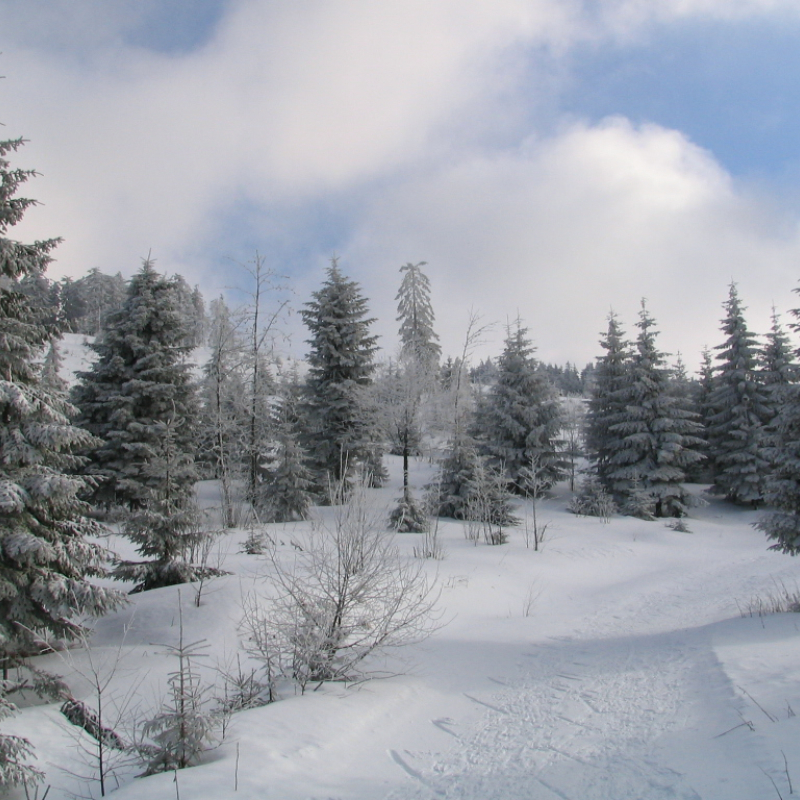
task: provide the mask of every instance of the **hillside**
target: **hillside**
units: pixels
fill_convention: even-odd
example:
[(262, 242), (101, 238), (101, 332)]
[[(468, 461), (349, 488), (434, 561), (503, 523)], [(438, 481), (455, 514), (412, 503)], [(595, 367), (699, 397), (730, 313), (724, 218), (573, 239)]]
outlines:
[[(688, 534), (673, 531), (662, 523), (616, 517), (608, 524), (566, 513), (564, 496), (541, 502), (539, 517), (550, 524), (541, 553), (525, 547), (524, 526), (512, 530), (510, 543), (498, 546), (467, 542), (459, 522), (439, 522), (447, 557), (424, 565), (441, 590), (439, 627), (430, 638), (370, 667), (395, 676), (351, 685), (327, 684), (298, 697), (288, 686), (277, 703), (235, 714), (223, 744), (194, 768), (171, 774), (132, 779), (138, 768), (122, 770), (118, 800), (233, 797), (284, 800), (358, 800), (426, 798), (659, 799), (747, 800), (790, 795), (789, 779), (800, 785), (800, 739), (794, 709), (800, 709), (799, 629), (796, 615), (747, 613), (787, 590), (796, 591), (800, 562), (768, 550), (763, 536), (750, 527), (756, 515), (715, 501), (693, 513)], [(40, 665), (61, 673), (76, 696), (91, 699), (86, 681), (88, 659), (112, 682), (105, 698), (128, 703), (121, 729), (159, 704), (174, 662), (160, 653), (178, 639), (178, 588), (168, 588), (134, 596), (129, 607), (98, 622), (89, 654), (79, 650), (40, 659)], [(197, 608), (191, 586), (180, 589), (186, 641), (208, 640), (202, 668), (207, 681), (221, 683), (212, 666), (236, 662), (243, 597), (263, 589), (268, 561), (238, 552), (248, 532), (236, 529), (224, 535), (210, 559), (234, 574), (206, 585)], [(76, 744), (87, 738), (68, 725), (54, 705), (30, 706), (4, 727), (33, 740), (53, 799), (100, 794), (97, 786), (74, 778), (87, 772)], [(399, 464), (390, 458), (393, 487), (370, 491), (369, 502), (382, 509), (399, 493)], [(309, 523), (266, 528), (287, 554)], [(420, 487), (432, 473), (428, 463), (416, 462), (412, 479)], [(410, 556), (419, 535), (398, 536), (397, 545)], [(214, 505), (214, 485), (204, 484), (200, 493), (206, 505)], [(127, 543), (112, 536), (110, 547), (124, 552)]]

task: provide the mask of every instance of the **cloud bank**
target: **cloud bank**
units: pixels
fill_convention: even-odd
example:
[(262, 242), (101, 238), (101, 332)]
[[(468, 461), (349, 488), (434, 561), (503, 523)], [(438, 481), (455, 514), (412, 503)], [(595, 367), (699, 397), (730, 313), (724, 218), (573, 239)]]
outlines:
[[(17, 232), (22, 237), (65, 236), (52, 275), (81, 274), (91, 267), (130, 274), (151, 250), (162, 270), (181, 272), (212, 294), (227, 283), (228, 256), (244, 258), (248, 247), (286, 258), (302, 302), (318, 285), (333, 240), (347, 272), (362, 282), (389, 350), (395, 334), (394, 294), (403, 262), (427, 260), (444, 350), (457, 353), (470, 307), (499, 322), (523, 316), (544, 360), (585, 362), (597, 353), (596, 340), (611, 306), (632, 326), (642, 296), (663, 329), (662, 346), (694, 362), (702, 343), (714, 344), (728, 281), (737, 280), (755, 327), (765, 330), (770, 306), (791, 307), (798, 254), (797, 218), (729, 176), (711, 153), (698, 148), (682, 132), (614, 117), (589, 122), (558, 113), (559, 86), (569, 80), (572, 47), (647, 35), (655, 28), (699, 19), (740, 20), (751, 16), (776, 23), (800, 15), (796, 3), (785, 0), (606, 0), (498, 0), (492, 4), (418, 0), (395, 2), (298, 0), (290, 4), (250, 0), (222, 3), (216, 25), (195, 33), (196, 46), (180, 53), (145, 46), (141, 36), (155, 2), (110, 4), (93, 0), (11, 0), (0, 8), (0, 27), (10, 35), (2, 57), (5, 134), (31, 138), (19, 160), (44, 174), (29, 189), (42, 203)], [(337, 232), (321, 231), (320, 218), (336, 221)]]

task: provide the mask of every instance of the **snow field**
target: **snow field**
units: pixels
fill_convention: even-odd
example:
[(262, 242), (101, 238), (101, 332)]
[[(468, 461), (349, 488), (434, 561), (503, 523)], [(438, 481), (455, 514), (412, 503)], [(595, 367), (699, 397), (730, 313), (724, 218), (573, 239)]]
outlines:
[[(439, 521), (447, 557), (425, 565), (440, 587), (441, 625), (428, 640), (371, 663), (374, 670), (399, 672), (398, 676), (349, 686), (332, 683), (298, 697), (287, 684), (280, 702), (234, 715), (225, 742), (196, 767), (174, 774), (127, 780), (114, 794), (120, 800), (193, 800), (399, 800), (437, 798), (496, 800), (659, 800), (664, 799), (741, 800), (789, 796), (789, 778), (800, 792), (800, 742), (794, 710), (800, 713), (800, 618), (796, 615), (740, 616), (753, 599), (774, 593), (781, 583), (793, 589), (800, 578), (799, 561), (767, 550), (764, 536), (750, 527), (757, 515), (716, 501), (693, 512), (689, 534), (672, 531), (663, 524), (616, 517), (609, 524), (568, 514), (564, 495), (541, 502), (538, 519), (551, 524), (541, 553), (525, 547), (522, 529), (512, 529), (510, 544), (494, 547), (465, 541), (460, 523)], [(92, 645), (95, 660), (121, 658), (111, 689), (120, 696), (132, 689), (140, 714), (158, 704), (173, 665), (157, 645), (177, 643), (177, 587), (135, 595), (129, 607), (98, 621)], [(221, 539), (220, 557), (232, 575), (207, 584), (197, 609), (192, 586), (180, 587), (186, 641), (207, 639), (209, 647), (201, 668), (211, 683), (216, 662), (232, 663), (237, 654), (243, 594), (262, 586), (265, 560), (238, 552), (247, 531), (234, 530)], [(79, 771), (74, 736), (54, 705), (28, 707), (3, 729), (30, 737), (51, 785), (49, 800), (100, 794), (97, 786), (70, 778), (61, 768)], [(75, 649), (64, 662), (54, 655), (41, 660), (66, 678), (76, 696), (87, 696), (88, 686), (74, 671), (86, 669), (87, 654)], [(400, 492), (399, 462), (389, 458), (392, 486), (369, 493), (372, 503), (387, 510)], [(287, 553), (303, 526), (269, 526)], [(418, 492), (432, 472), (429, 463), (414, 462), (412, 478)], [(421, 537), (403, 534), (396, 543), (408, 555)], [(123, 540), (111, 539), (113, 549), (127, 547)]]

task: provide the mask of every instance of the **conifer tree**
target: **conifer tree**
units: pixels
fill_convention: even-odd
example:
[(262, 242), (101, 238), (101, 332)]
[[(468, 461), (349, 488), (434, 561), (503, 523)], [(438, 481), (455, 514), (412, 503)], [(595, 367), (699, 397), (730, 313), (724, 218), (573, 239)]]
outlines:
[(645, 495), (652, 497), (654, 516), (684, 516), (690, 498), (683, 485), (686, 468), (703, 458), (697, 450), (703, 440), (698, 436), (702, 429), (696, 414), (689, 409), (685, 401), (669, 392), (668, 378), (669, 372), (664, 363), (664, 354), (656, 349), (654, 323), (643, 301), (639, 317), (635, 352), (630, 363), (630, 380), (618, 396), (625, 409), (620, 420), (610, 426), (609, 433), (619, 441), (610, 460), (607, 478), (615, 496), (629, 500)]
[[(193, 454), (196, 446), (195, 424), (198, 416), (196, 393), (186, 358), (188, 354), (186, 318), (176, 304), (174, 281), (156, 273), (150, 260), (145, 260), (141, 269), (130, 281), (127, 297), (122, 309), (109, 315), (102, 337), (93, 345), (97, 358), (90, 371), (80, 373), (73, 397), (79, 409), (78, 424), (102, 440), (102, 444), (91, 451), (92, 464), (89, 473), (101, 479), (94, 494), (95, 500), (108, 506), (118, 504), (136, 510), (145, 507), (159, 489), (160, 476), (148, 473), (148, 464), (161, 453), (164, 425), (170, 420), (183, 420), (175, 439), (175, 445), (181, 453)], [(188, 498), (195, 478), (193, 457), (188, 459), (180, 481), (180, 492)]]
[(369, 327), (374, 320), (367, 317), (367, 301), (361, 293), (359, 285), (342, 274), (334, 258), (322, 287), (300, 313), (310, 333), (309, 371), (306, 383), (303, 412), (305, 424), (306, 447), (312, 459), (317, 490), (323, 494), (330, 489), (338, 490), (355, 474), (364, 469), (370, 461), (374, 435), (373, 415), (366, 390), (371, 384), (374, 367), (373, 359), (377, 338), (369, 333)]
[(400, 323), (401, 359), (416, 363), (422, 371), (432, 373), (437, 369), (441, 350), (438, 339), (433, 327), (435, 318), (430, 298), (430, 281), (421, 268), (427, 263), (422, 261), (417, 265), (409, 263), (400, 268), (403, 278), (396, 299), (398, 303), (398, 315), (397, 319)]
[(611, 490), (609, 475), (613, 467), (612, 459), (621, 446), (621, 438), (611, 432), (611, 427), (623, 419), (625, 408), (623, 393), (630, 380), (629, 364), (631, 357), (630, 343), (625, 340), (623, 331), (616, 315), (612, 311), (608, 317), (608, 328), (599, 345), (607, 352), (598, 359), (593, 378), (586, 423), (586, 447), (595, 473), (606, 490)]
[[(762, 516), (755, 526), (776, 542), (771, 549), (795, 555), (800, 552), (800, 386), (797, 382), (794, 370), (789, 367), (793, 364), (792, 354), (784, 351), (788, 346), (783, 337), (776, 343), (776, 321), (773, 316), (773, 334), (767, 346), (767, 353), (772, 348), (772, 356), (767, 358), (767, 363), (772, 362), (772, 375), (779, 371), (774, 368), (781, 362), (784, 366), (785, 383), (771, 384), (780, 401), (770, 426), (770, 447), (769, 451), (771, 466), (764, 493), (766, 501), (773, 509)], [(800, 309), (793, 309), (791, 313), (796, 319), (800, 319)], [(795, 331), (800, 330), (800, 325), (796, 322), (791, 326)]]
[(68, 382), (60, 376), (60, 372), (62, 361), (58, 345), (58, 339), (52, 338), (42, 366), (41, 379), (42, 384), (52, 391), (57, 394), (67, 394), (69, 386)]
[(308, 456), (301, 444), (298, 413), (299, 379), (294, 370), (280, 386), (280, 396), (273, 425), (275, 441), (274, 450), (265, 467), (263, 480), (258, 487), (255, 504), (262, 522), (287, 522), (306, 519), (312, 500), (313, 476), (308, 466)]
[(768, 414), (768, 423), (776, 416), (783, 401), (782, 395), (784, 387), (797, 382), (800, 377), (800, 371), (791, 348), (788, 337), (781, 324), (778, 314), (773, 307), (771, 330), (766, 334), (766, 342), (761, 355), (760, 379), (765, 389), (769, 407)]
[(496, 379), (478, 408), (476, 418), (476, 436), (483, 454), (487, 455), (492, 466), (505, 472), (511, 487), (516, 493), (524, 493), (524, 479), (521, 474), (534, 457), (539, 465), (539, 477), (544, 488), (548, 488), (563, 475), (565, 464), (559, 455), (560, 443), (558, 437), (562, 423), (560, 405), (556, 392), (546, 375), (537, 368), (527, 331), (518, 320), (514, 329), (508, 328), (504, 351), (499, 360)]
[(714, 379), (714, 388), (708, 400), (707, 416), (709, 451), (714, 467), (714, 490), (733, 502), (757, 505), (763, 500), (764, 480), (769, 468), (764, 448), (765, 425), (770, 415), (768, 398), (758, 368), (758, 349), (755, 338), (747, 326), (735, 283), (730, 283), (728, 300), (724, 304), (726, 315), (722, 322), (722, 330), (727, 337), (724, 343), (716, 347), (718, 364)]
[(161, 437), (149, 446), (151, 454), (141, 473), (148, 483), (148, 493), (142, 506), (134, 509), (123, 524), (123, 532), (136, 546), (137, 552), (146, 559), (136, 562), (127, 560), (119, 561), (114, 570), (114, 576), (120, 580), (134, 582), (132, 593), (188, 582), (220, 573), (219, 571), (190, 563), (190, 554), (195, 551), (203, 538), (209, 535), (201, 530), (201, 519), (190, 491), (196, 478), (193, 457), (179, 445), (180, 436), (185, 420), (174, 416), (156, 425)]
[[(93, 444), (93, 437), (69, 423), (75, 411), (62, 394), (53, 391), (41, 382), (37, 362), (51, 335), (19, 283), (27, 275), (44, 272), (57, 239), (25, 244), (7, 237), (9, 229), (18, 223), (34, 201), (16, 196), (19, 187), (35, 172), (11, 168), (6, 156), (22, 145), (22, 139), (0, 143), (0, 719), (13, 712), (13, 706), (5, 699), (9, 669), (26, 655), (36, 652), (42, 639), (76, 640), (84, 630), (80, 617), (103, 614), (122, 601), (118, 592), (95, 585), (91, 579), (105, 575), (105, 551), (90, 540), (102, 531), (88, 516), (90, 509), (78, 496), (91, 485), (87, 479), (69, 475), (82, 463), (75, 451)], [(30, 751), (29, 743), (17, 737), (0, 735), (0, 787), (35, 783), (39, 774), (25, 763)]]

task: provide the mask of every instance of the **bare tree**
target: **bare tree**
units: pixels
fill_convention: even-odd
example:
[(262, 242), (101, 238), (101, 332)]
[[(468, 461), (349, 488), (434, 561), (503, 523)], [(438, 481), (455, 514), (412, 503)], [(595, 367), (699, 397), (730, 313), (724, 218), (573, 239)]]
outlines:
[(541, 454), (531, 454), (527, 464), (519, 473), (526, 497), (531, 501), (532, 527), (528, 523), (527, 516), (525, 522), (525, 533), (526, 547), (530, 547), (530, 538), (533, 537), (534, 550), (538, 551), (540, 545), (543, 541), (549, 523), (540, 524), (538, 517), (538, 504), (543, 494), (550, 485), (549, 476), (549, 471), (543, 467), (543, 460)]
[[(61, 706), (61, 712), (73, 727), (69, 730), (74, 737), (77, 758), (83, 766), (72, 766), (64, 772), (85, 784), (93, 784), (99, 787), (101, 797), (119, 787), (126, 773), (130, 772), (137, 759), (130, 742), (126, 740), (124, 733), (135, 712), (133, 706), (142, 677), (125, 680), (126, 688), (120, 691), (119, 685), (126, 678), (122, 666), (125, 654), (124, 638), (115, 650), (94, 650), (87, 636), (82, 638), (82, 648), (77, 654), (68, 650), (60, 657), (71, 668), (73, 675), (85, 684), (86, 691), (80, 693), (81, 699), (69, 694)], [(88, 798), (95, 796), (90, 789)]]
[[(248, 394), (248, 415), (246, 439), (244, 443), (245, 457), (245, 472), (247, 499), (252, 502), (256, 496), (260, 462), (263, 455), (264, 430), (270, 423), (269, 401), (265, 394), (271, 379), (267, 367), (266, 351), (272, 347), (281, 320), (286, 312), (289, 300), (282, 296), (287, 289), (282, 283), (284, 278), (268, 267), (263, 256), (257, 252), (250, 262), (240, 265), (251, 277), (251, 287), (247, 290), (248, 300), (243, 309), (247, 338)], [(269, 310), (264, 307), (270, 295), (273, 301)]]
[(392, 535), (381, 530), (377, 515), (368, 510), (362, 490), (356, 490), (346, 504), (337, 508), (332, 530), (317, 524), (301, 541), (295, 542), (291, 556), (273, 549), (270, 556), (274, 598), (249, 605), (245, 610), (245, 628), (262, 632), (258, 639), (251, 639), (254, 655), (279, 667), (298, 683), (302, 692), (310, 682), (348, 680), (363, 675), (363, 661), (375, 652), (416, 642), (428, 636), (435, 626), (434, 608), (438, 595), (429, 581), (422, 561), (402, 558), (394, 544)]
[(567, 459), (570, 487), (570, 491), (575, 491), (577, 466), (578, 460), (582, 454), (583, 434), (586, 418), (586, 407), (582, 398), (567, 397), (562, 399), (562, 414), (561, 418), (564, 447), (563, 454)]

